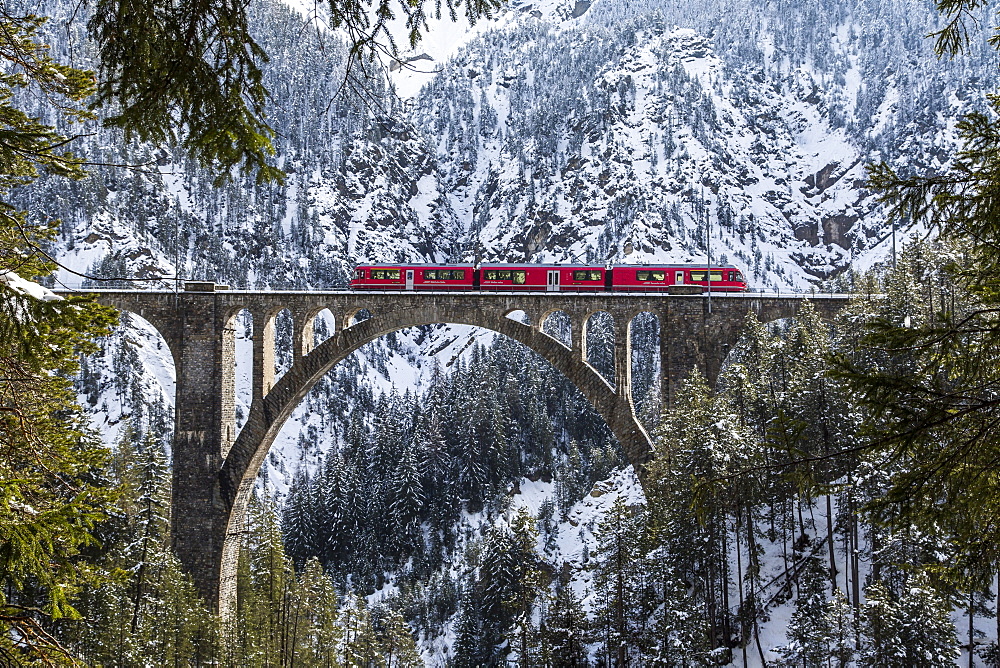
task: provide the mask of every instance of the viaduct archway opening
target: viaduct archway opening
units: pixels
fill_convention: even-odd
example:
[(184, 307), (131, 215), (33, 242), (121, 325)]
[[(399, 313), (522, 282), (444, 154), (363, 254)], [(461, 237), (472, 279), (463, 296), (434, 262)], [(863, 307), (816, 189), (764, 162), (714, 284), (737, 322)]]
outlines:
[[(373, 341), (406, 340), (401, 357), (380, 370), (377, 360), (385, 351), (363, 346), (346, 357), (317, 382), (278, 432), (270, 453), (294, 443), (306, 419), (330, 447), (307, 456), (309, 476), (290, 466), (275, 469), (273, 453), (262, 458), (268, 481), (288, 491), (290, 553), (299, 563), (316, 556), (332, 571), (362, 587), (375, 587), (384, 571), (427, 567), (449, 550), (453, 538), (444, 527), (459, 524), (465, 512), (478, 513), (527, 479), (534, 481), (563, 480), (561, 500), (575, 494), (574, 502), (623, 457), (610, 429), (578, 389), (546, 361), (519, 342), (478, 327), (462, 326), (421, 332), (398, 330)], [(387, 385), (385, 374), (420, 353), (439, 356), (422, 367), (416, 395)], [(333, 396), (352, 392), (365, 405), (333, 418), (305, 415), (304, 405), (347, 408)], [(352, 547), (358, 542), (371, 546), (385, 559), (380, 570)], [(345, 367), (370, 377), (356, 381), (343, 375)], [(298, 520), (304, 508), (316, 517), (312, 522)], [(362, 484), (363, 498), (349, 491)], [(256, 473), (257, 490), (262, 478)]]

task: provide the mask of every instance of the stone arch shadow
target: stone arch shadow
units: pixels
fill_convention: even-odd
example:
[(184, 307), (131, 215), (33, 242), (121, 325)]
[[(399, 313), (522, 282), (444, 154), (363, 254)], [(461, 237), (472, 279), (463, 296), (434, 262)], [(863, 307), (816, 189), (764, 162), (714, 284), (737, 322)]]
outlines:
[(572, 349), (536, 328), (510, 319), (502, 312), (476, 317), (468, 317), (467, 313), (451, 310), (427, 317), (399, 317), (399, 313), (384, 315), (379, 314), (335, 333), (298, 361), (252, 409), (246, 423), (228, 453), (219, 473), (220, 495), (227, 528), (221, 554), (217, 556), (220, 572), (219, 611), (225, 614), (233, 599), (236, 562), (242, 515), (253, 489), (256, 474), (284, 424), (315, 384), (337, 364), (362, 346), (390, 333), (409, 327), (445, 323), (475, 326), (502, 334), (525, 345), (563, 374), (583, 395), (603, 418), (621, 446), (629, 462), (640, 471), (652, 454), (650, 438), (634, 414), (631, 402), (626, 393), (619, 394), (585, 361), (575, 358)]

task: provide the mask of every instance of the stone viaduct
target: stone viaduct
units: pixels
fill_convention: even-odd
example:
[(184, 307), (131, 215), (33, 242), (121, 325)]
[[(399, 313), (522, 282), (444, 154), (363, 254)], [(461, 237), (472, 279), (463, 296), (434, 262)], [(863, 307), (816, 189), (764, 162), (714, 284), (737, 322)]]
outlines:
[[(214, 290), (212, 285), (190, 286), (186, 291), (93, 291), (100, 302), (145, 318), (162, 334), (172, 354), (176, 371), (175, 430), (173, 448), (172, 538), (176, 552), (206, 598), (225, 615), (234, 599), (236, 562), (241, 524), (258, 470), (283, 424), (317, 381), (342, 359), (368, 342), (401, 328), (438, 323), (467, 324), (499, 332), (528, 346), (572, 381), (605, 419), (632, 464), (640, 469), (652, 454), (650, 438), (638, 421), (632, 406), (630, 332), (633, 318), (646, 311), (659, 318), (661, 395), (670, 399), (685, 376), (696, 367), (713, 380), (751, 310), (764, 322), (794, 315), (805, 297), (782, 297), (751, 294), (712, 295), (711, 306), (703, 295), (539, 293), (509, 293), (319, 292)], [(235, 317), (245, 308), (253, 315), (253, 398), (246, 423), (237, 434), (235, 414)], [(616, 384), (610, 384), (587, 363), (586, 328), (591, 315), (604, 311), (614, 322), (614, 363)], [(279, 379), (275, 377), (275, 318), (287, 308), (294, 322), (293, 363)], [(542, 332), (546, 319), (561, 310), (571, 321), (570, 347)], [(314, 346), (313, 323), (322, 309), (329, 309), (336, 319), (336, 330), (326, 340)], [(813, 300), (822, 317), (830, 317), (846, 303), (845, 295), (824, 295)], [(517, 310), (527, 315), (526, 324), (506, 316)], [(360, 311), (367, 310), (372, 317), (358, 321)]]

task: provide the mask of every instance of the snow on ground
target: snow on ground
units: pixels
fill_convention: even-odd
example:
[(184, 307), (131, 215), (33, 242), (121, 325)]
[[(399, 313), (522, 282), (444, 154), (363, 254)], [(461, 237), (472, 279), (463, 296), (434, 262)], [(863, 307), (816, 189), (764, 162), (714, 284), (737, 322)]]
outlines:
[[(82, 391), (78, 399), (90, 415), (91, 424), (108, 447), (116, 446), (129, 426), (141, 431), (148, 426), (151, 410), (160, 409), (172, 427), (176, 382), (176, 373), (172, 355), (164, 339), (150, 323), (138, 315), (123, 315), (123, 322), (110, 336), (105, 338), (102, 351), (86, 360), (91, 369), (123, 370), (127, 377), (117, 377), (110, 373), (98, 373), (98, 388), (95, 392)], [(140, 403), (145, 414), (140, 420), (128, 406)], [(138, 387), (139, 397), (125, 397), (132, 387)], [(125, 358), (125, 348), (131, 349), (135, 353)], [(132, 385), (132, 379), (138, 379), (137, 385)]]

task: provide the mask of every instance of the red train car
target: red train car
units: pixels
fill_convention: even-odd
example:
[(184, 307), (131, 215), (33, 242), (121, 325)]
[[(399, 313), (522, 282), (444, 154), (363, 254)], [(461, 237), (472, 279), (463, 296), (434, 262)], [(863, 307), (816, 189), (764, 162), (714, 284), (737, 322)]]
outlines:
[(610, 268), (588, 265), (533, 265), (513, 264), (486, 264), (478, 268), (470, 264), (451, 265), (401, 264), (359, 265), (349, 288), (368, 290), (410, 290), (427, 291), (476, 290), (500, 292), (519, 291), (604, 292), (679, 292), (673, 286), (698, 286), (702, 291), (725, 292), (743, 292), (747, 290), (747, 283), (741, 271), (734, 266), (680, 265), (617, 265)]
[(667, 291), (671, 286), (684, 285), (692, 285), (701, 286), (704, 292), (709, 290), (709, 283), (713, 292), (743, 292), (747, 290), (747, 283), (741, 271), (733, 265), (722, 266), (692, 265), (616, 265), (611, 269), (613, 291), (637, 291), (648, 292)]
[(350, 283), (350, 289), (409, 290), (473, 290), (476, 271), (472, 264), (441, 265), (421, 264), (380, 264), (378, 265), (360, 265), (356, 267), (354, 276)]
[(539, 265), (491, 264), (482, 266), (479, 270), (479, 288), (484, 291), (560, 291), (593, 292), (606, 290), (608, 273), (604, 267), (579, 265)]

